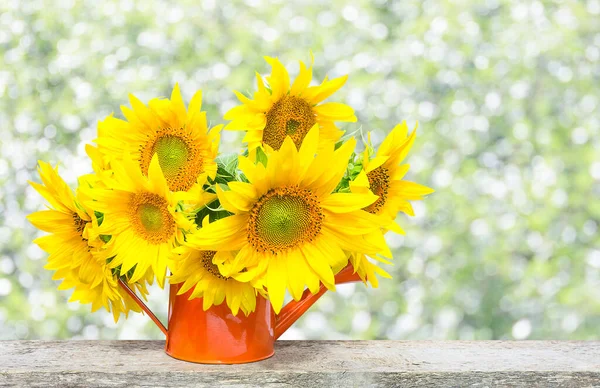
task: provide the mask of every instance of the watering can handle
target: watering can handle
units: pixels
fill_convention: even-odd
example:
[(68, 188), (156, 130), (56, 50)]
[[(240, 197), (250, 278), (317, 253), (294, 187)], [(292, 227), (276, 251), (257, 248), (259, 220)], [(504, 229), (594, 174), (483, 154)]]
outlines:
[[(276, 316), (275, 322), (274, 333), (275, 339), (277, 339), (299, 318), (327, 291), (327, 288), (321, 283), (319, 291), (314, 294), (309, 291), (311, 290), (305, 290), (299, 301), (292, 301), (283, 307), (279, 315)], [(340, 284), (361, 281), (360, 277), (354, 270), (353, 265), (349, 264), (335, 276), (335, 284)]]
[(168, 331), (167, 329), (158, 318), (145, 304), (125, 282), (119, 279), (119, 284), (123, 289), (136, 303), (152, 320), (158, 327), (163, 333), (166, 337)]

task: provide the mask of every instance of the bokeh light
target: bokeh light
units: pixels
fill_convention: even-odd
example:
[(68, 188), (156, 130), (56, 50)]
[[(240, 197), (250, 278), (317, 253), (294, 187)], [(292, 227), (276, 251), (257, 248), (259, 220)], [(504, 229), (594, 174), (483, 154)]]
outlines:
[[(534, 338), (575, 339), (597, 338), (600, 321), (600, 114), (600, 1), (449, 0), (445, 1), (340, 0), (278, 1), (251, 0), (220, 3), (214, 0), (145, 1), (3, 0), (0, 4), (0, 339), (74, 338), (109, 339), (163, 338), (147, 316), (135, 315), (115, 325), (108, 312), (89, 313), (89, 307), (66, 302), (70, 292), (58, 291), (49, 271), (44, 270), (45, 254), (30, 241), (41, 234), (25, 220), (26, 215), (43, 207), (43, 201), (26, 183), (38, 179), (34, 171), (38, 158), (59, 165), (64, 178), (74, 186), (78, 175), (91, 171), (83, 146), (95, 138), (96, 122), (125, 104), (130, 91), (144, 100), (167, 94), (178, 81), (187, 100), (200, 87), (212, 126), (222, 122), (222, 114), (237, 103), (232, 90), (252, 91), (254, 71), (269, 72), (262, 55), (277, 56), (297, 74), (297, 59), (309, 60), (309, 49), (315, 53), (315, 76), (351, 74), (347, 84), (336, 97), (355, 107), (359, 121), (341, 126), (347, 131), (371, 131), (377, 144), (398, 121), (419, 122), (419, 138), (408, 160), (412, 167), (408, 178), (435, 188), (437, 192), (415, 207), (416, 218), (399, 217), (407, 236), (387, 236), (395, 255), (392, 281), (382, 281), (379, 289), (367, 289), (361, 284), (341, 285), (337, 293), (328, 293), (286, 334), (285, 338), (324, 339), (530, 339)], [(152, 289), (150, 305), (165, 321), (167, 290)], [(242, 147), (237, 133), (224, 133), (222, 150), (235, 151)]]

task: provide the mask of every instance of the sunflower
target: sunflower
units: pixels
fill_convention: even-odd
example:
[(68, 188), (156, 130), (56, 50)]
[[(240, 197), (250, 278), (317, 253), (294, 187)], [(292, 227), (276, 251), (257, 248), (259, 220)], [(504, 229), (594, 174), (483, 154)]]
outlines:
[(174, 258), (173, 273), (169, 279), (172, 284), (183, 283), (177, 294), (183, 294), (194, 288), (188, 299), (203, 298), (203, 309), (206, 310), (214, 305), (219, 305), (225, 301), (235, 317), (240, 309), (246, 315), (254, 311), (256, 306), (256, 297), (257, 291), (251, 283), (238, 281), (231, 277), (223, 276), (219, 269), (218, 263), (231, 260), (232, 253), (227, 251), (218, 252), (214, 251), (202, 251), (184, 246), (177, 248)]
[(160, 287), (164, 286), (168, 259), (175, 244), (184, 240), (182, 230), (193, 229), (193, 223), (175, 209), (177, 204), (174, 194), (169, 191), (166, 179), (161, 170), (158, 156), (153, 156), (146, 176), (143, 175), (136, 163), (125, 157), (121, 163), (112, 162), (113, 177), (104, 179), (105, 188), (99, 187), (90, 188), (86, 194), (88, 204), (104, 215), (102, 224), (98, 227), (98, 232), (103, 235), (110, 235), (111, 239), (100, 253), (105, 259), (110, 261), (110, 268), (119, 268), (120, 276), (128, 276), (129, 283), (134, 283), (147, 276), (149, 269), (156, 278)]
[(239, 92), (235, 92), (242, 105), (233, 108), (226, 113), (224, 118), (231, 121), (225, 129), (247, 131), (244, 141), (248, 143), (248, 148), (250, 152), (260, 146), (266, 149), (280, 150), (287, 136), (291, 137), (296, 147), (300, 147), (302, 141), (314, 124), (319, 124), (320, 130), (320, 148), (329, 144), (334, 144), (340, 137), (343, 132), (335, 126), (334, 121), (356, 122), (356, 118), (352, 108), (342, 103), (330, 102), (318, 105), (345, 84), (347, 76), (337, 78), (330, 80), (326, 79), (319, 85), (309, 87), (312, 77), (312, 62), (309, 68), (301, 61), (299, 74), (291, 86), (288, 72), (277, 58), (265, 57), (266, 62), (273, 68), (271, 74), (267, 77), (268, 87), (266, 87), (261, 76), (256, 74), (258, 91), (254, 93), (254, 99), (249, 99)]
[(375, 254), (386, 250), (385, 241), (372, 232), (377, 231), (379, 227), (378, 218), (361, 210), (378, 199), (373, 193), (332, 193), (345, 173), (348, 159), (355, 145), (355, 140), (351, 139), (334, 151), (333, 147), (321, 150), (316, 156), (319, 142), (319, 129), (316, 125), (307, 135), (298, 151), (291, 137), (286, 138), (280, 150), (270, 154), (266, 165), (253, 163), (246, 157), (239, 157), (239, 166), (250, 183), (238, 182), (229, 182), (229, 192), (217, 187), (217, 194), (222, 206), (233, 215), (207, 225), (188, 237), (186, 244), (196, 249), (219, 251), (225, 250), (238, 251), (225, 274), (243, 281), (263, 276), (269, 298), (276, 313), (281, 310), (286, 288), (296, 301), (301, 298), (305, 285), (313, 293), (317, 293), (321, 282), (330, 289), (335, 289), (334, 275), (347, 265), (349, 259), (343, 250)]
[[(105, 260), (101, 259), (97, 260), (88, 260), (86, 266), (87, 278), (82, 277), (81, 270), (75, 270), (71, 268), (58, 269), (53, 279), (64, 279), (58, 288), (59, 290), (74, 289), (69, 301), (92, 305), (91, 311), (94, 312), (104, 306), (107, 311), (112, 312), (115, 322), (117, 322), (122, 312), (127, 319), (129, 311), (140, 312), (142, 311), (135, 301), (125, 292), (119, 288), (117, 274), (107, 266)], [(133, 289), (145, 299), (148, 293), (146, 286), (143, 282), (136, 282)]]
[[(395, 127), (381, 144), (374, 158), (370, 158), (371, 145), (368, 144), (363, 155), (362, 163), (363, 169), (354, 181), (350, 182), (351, 191), (355, 193), (371, 192), (378, 196), (378, 200), (363, 209), (382, 218), (383, 234), (388, 230), (403, 234), (403, 230), (394, 222), (398, 212), (403, 212), (411, 216), (415, 215), (409, 200), (422, 200), (424, 196), (433, 192), (431, 188), (413, 182), (402, 180), (409, 168), (408, 164), (401, 165), (414, 143), (416, 135), (416, 127), (409, 137), (407, 124), (403, 122)], [(370, 261), (366, 255), (354, 251), (350, 256), (350, 261), (363, 280), (371, 283), (373, 287), (377, 287), (376, 273), (389, 278), (389, 274)], [(390, 264), (387, 260), (374, 256), (370, 257), (376, 261)]]
[(46, 268), (53, 270), (57, 270), (61, 268), (79, 268), (85, 259), (90, 256), (87, 236), (89, 229), (92, 225), (92, 216), (86, 212), (82, 206), (77, 203), (74, 193), (58, 174), (57, 169), (52, 168), (50, 164), (40, 161), (37, 169), (43, 184), (29, 182), (34, 189), (43, 196), (50, 205), (49, 209), (33, 213), (27, 216), (28, 220), (39, 229), (52, 234), (34, 240), (42, 249), (50, 254)]
[[(433, 192), (431, 188), (412, 182), (403, 180), (409, 168), (409, 164), (401, 164), (409, 152), (416, 138), (416, 127), (409, 137), (407, 124), (403, 122), (395, 126), (379, 147), (375, 157), (371, 159), (369, 155), (370, 145), (365, 150), (362, 161), (363, 169), (356, 179), (350, 183), (351, 191), (357, 193), (363, 193), (369, 190), (379, 197), (376, 201), (363, 209), (370, 213), (382, 216), (386, 220), (391, 221), (395, 219), (398, 212), (403, 212), (414, 217), (414, 212), (409, 201), (414, 200), (422, 200), (424, 196)], [(398, 227), (389, 224), (390, 229)]]
[[(40, 161), (38, 171), (43, 184), (29, 182), (51, 205), (50, 209), (33, 213), (27, 216), (31, 223), (38, 228), (51, 234), (34, 240), (49, 256), (45, 268), (54, 271), (53, 280), (61, 280), (60, 290), (75, 288), (70, 300), (92, 305), (92, 312), (102, 307), (113, 313), (116, 322), (121, 313), (128, 314), (129, 310), (140, 312), (139, 308), (130, 297), (119, 289), (117, 276), (108, 268), (105, 261), (96, 257), (94, 253), (103, 243), (96, 232), (98, 221), (92, 209), (85, 209), (68, 186), (60, 177), (57, 170), (52, 168), (49, 164)], [(136, 286), (144, 297), (147, 292), (143, 286)]]
[(95, 141), (98, 145), (98, 151), (107, 156), (109, 160), (121, 160), (125, 154), (138, 165), (144, 175), (148, 174), (151, 160), (156, 154), (170, 191), (200, 193), (207, 177), (214, 178), (218, 169), (214, 159), (218, 152), (219, 133), (222, 126), (217, 126), (208, 132), (206, 113), (201, 111), (202, 95), (199, 90), (192, 98), (187, 111), (181, 96), (179, 86), (175, 85), (170, 99), (152, 99), (147, 107), (134, 96), (130, 95), (131, 108), (120, 107), (127, 121), (117, 119), (111, 115), (98, 124), (98, 137)]

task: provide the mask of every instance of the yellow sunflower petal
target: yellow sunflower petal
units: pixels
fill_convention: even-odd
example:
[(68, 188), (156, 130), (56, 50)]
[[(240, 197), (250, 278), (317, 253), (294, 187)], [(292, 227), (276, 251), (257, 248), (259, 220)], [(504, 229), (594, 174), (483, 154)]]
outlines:
[(223, 250), (238, 250), (242, 248), (246, 242), (246, 228), (248, 216), (246, 214), (230, 216), (219, 220), (212, 223), (192, 234), (187, 236), (186, 244), (196, 249), (203, 250), (212, 250), (216, 251)]
[(312, 162), (314, 159), (318, 149), (319, 141), (319, 135), (320, 133), (318, 124), (315, 124), (305, 137), (299, 150), (298, 154), (299, 158), (298, 163), (299, 164), (297, 176), (298, 180), (302, 180), (310, 167)]
[(390, 157), (386, 155), (387, 156), (377, 156), (372, 159), (368, 160), (365, 160), (364, 166), (364, 170), (368, 173), (376, 169), (386, 163), (390, 158)]
[(312, 62), (310, 67), (307, 68), (305, 64), (300, 60), (300, 69), (299, 73), (292, 86), (290, 91), (290, 95), (301, 95), (303, 91), (307, 88), (310, 83), (312, 79)]
[(353, 193), (365, 194), (370, 192), (370, 184), (365, 170), (361, 170), (359, 174), (354, 180), (349, 183), (350, 188)]
[[(136, 119), (147, 128), (154, 128), (157, 121), (156, 115), (133, 94), (129, 94), (129, 98), (133, 111), (126, 110), (131, 113), (126, 114), (126, 117), (128, 117), (128, 121), (136, 121)], [(125, 114), (125, 110), (123, 113)]]
[(232, 190), (228, 191), (224, 191), (221, 187), (217, 186), (217, 194), (222, 206), (228, 211), (235, 214), (242, 212), (246, 212), (251, 209), (254, 203), (254, 198), (250, 197), (250, 198), (236, 191)]
[(291, 249), (282, 257), (277, 259), (285, 261), (288, 275), (288, 288), (292, 297), (296, 300), (300, 300), (306, 283), (310, 277), (316, 276), (308, 266), (300, 249)]
[(319, 277), (321, 282), (325, 285), (328, 289), (333, 290), (335, 289), (335, 282), (334, 275), (328, 261), (324, 259), (323, 252), (319, 251), (315, 245), (311, 244), (304, 244), (301, 248), (305, 258), (311, 267)]
[[(399, 145), (403, 143), (408, 136), (408, 129), (407, 125), (404, 120), (402, 123), (395, 126), (386, 137), (380, 145), (378, 150), (378, 154), (383, 155), (392, 155)], [(416, 125), (413, 133), (413, 135), (417, 128)]]
[(287, 273), (285, 263), (277, 257), (273, 257), (270, 261), (266, 276), (266, 284), (270, 301), (275, 312), (277, 315), (279, 313), (283, 305), (285, 294), (287, 279)]
[(423, 198), (423, 196), (430, 194), (434, 192), (434, 190), (426, 186), (418, 184), (414, 182), (406, 181), (398, 181), (397, 184), (398, 192), (400, 192), (403, 198), (409, 200), (419, 200)]
[(271, 88), (272, 96), (273, 100), (277, 100), (279, 99), (289, 92), (289, 76), (287, 71), (278, 58), (265, 57), (266, 62), (272, 66), (272, 70), (271, 74), (267, 79), (268, 83)]
[(180, 84), (176, 83), (172, 91), (170, 101), (175, 114), (179, 117), (186, 117), (186, 109), (180, 90), (179, 85)]
[(153, 192), (162, 196), (168, 196), (168, 185), (161, 168), (159, 163), (158, 156), (155, 154), (152, 159), (149, 167), (148, 176), (149, 181)]
[(330, 96), (338, 90), (346, 83), (348, 76), (346, 75), (330, 80), (326, 80), (320, 86), (309, 87), (305, 93), (304, 92), (304, 97), (308, 99), (311, 104), (315, 105), (324, 100)]
[(320, 116), (327, 119), (337, 121), (348, 121), (352, 122), (356, 121), (356, 117), (354, 114), (354, 110), (349, 106), (345, 104), (333, 102), (329, 102), (313, 107), (314, 111)]
[(188, 113), (191, 114), (202, 111), (201, 110), (202, 104), (202, 91), (198, 90), (193, 96), (190, 101), (188, 108)]
[(321, 206), (326, 209), (336, 213), (345, 213), (363, 209), (376, 201), (379, 197), (370, 192), (362, 194), (344, 193), (338, 193), (332, 194), (326, 198), (321, 202)]

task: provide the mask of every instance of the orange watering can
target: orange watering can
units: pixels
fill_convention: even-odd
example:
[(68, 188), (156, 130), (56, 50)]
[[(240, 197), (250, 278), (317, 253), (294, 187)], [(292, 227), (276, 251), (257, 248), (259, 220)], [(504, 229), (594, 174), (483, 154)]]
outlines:
[[(216, 364), (233, 364), (246, 363), (266, 359), (274, 354), (274, 342), (328, 290), (322, 283), (317, 294), (313, 294), (306, 290), (299, 301), (292, 301), (284, 306), (279, 315), (275, 315), (269, 301), (261, 296), (257, 297), (256, 310), (247, 316), (241, 313), (235, 317), (225, 303), (203, 310), (201, 298), (188, 300), (193, 288), (183, 295), (177, 295), (180, 284), (170, 285), (168, 330), (135, 293), (123, 281), (119, 280), (121, 286), (149, 316), (166, 336), (165, 352), (174, 358), (190, 362)], [(360, 281), (359, 277), (350, 264), (335, 276), (336, 284)]]

